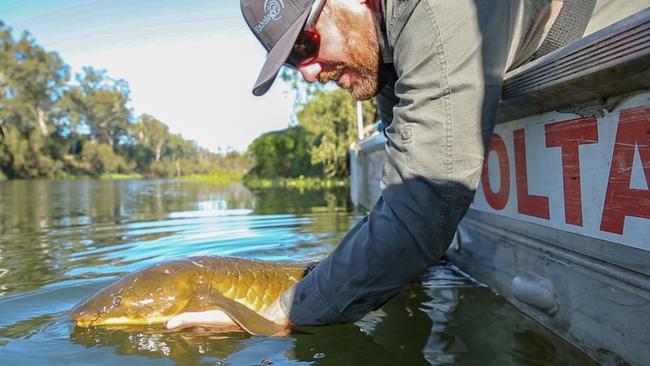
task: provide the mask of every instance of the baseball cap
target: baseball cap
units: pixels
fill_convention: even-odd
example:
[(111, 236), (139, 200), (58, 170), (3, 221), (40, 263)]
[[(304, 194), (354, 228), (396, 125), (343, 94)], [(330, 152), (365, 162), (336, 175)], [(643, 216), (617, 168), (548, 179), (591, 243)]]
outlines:
[(314, 9), (322, 7), (324, 0), (240, 0), (241, 11), (250, 29), (268, 52), (266, 60), (258, 76), (253, 89), (253, 95), (260, 96), (267, 92), (273, 83), (281, 67), (291, 52), (293, 47)]

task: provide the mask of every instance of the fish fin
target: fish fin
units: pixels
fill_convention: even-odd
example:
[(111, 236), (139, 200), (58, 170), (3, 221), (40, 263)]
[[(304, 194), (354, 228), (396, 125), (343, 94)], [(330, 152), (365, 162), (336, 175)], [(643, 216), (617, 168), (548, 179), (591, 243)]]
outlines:
[(219, 293), (213, 293), (211, 296), (211, 300), (236, 323), (246, 331), (253, 335), (263, 335), (267, 336), (278, 335), (284, 335), (289, 331), (285, 327), (269, 320), (242, 304), (234, 300), (228, 298)]

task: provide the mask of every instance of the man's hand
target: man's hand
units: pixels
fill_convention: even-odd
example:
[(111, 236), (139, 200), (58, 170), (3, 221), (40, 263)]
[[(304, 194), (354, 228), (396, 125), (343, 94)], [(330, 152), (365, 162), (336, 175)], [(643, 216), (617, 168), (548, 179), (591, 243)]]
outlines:
[(279, 297), (267, 308), (260, 312), (260, 315), (273, 322), (282, 326), (287, 329), (291, 329), (291, 324), (287, 313), (286, 313), (281, 305), (282, 298), (286, 293)]
[[(169, 319), (165, 325), (166, 329), (175, 330), (193, 326), (208, 326), (212, 328), (217, 328), (223, 331), (229, 331), (242, 329), (243, 328), (222, 310), (209, 310), (201, 312), (187, 312), (181, 313)], [(288, 316), (281, 306), (282, 296), (281, 296), (263, 311), (259, 312), (259, 315), (276, 324), (283, 330), (275, 335), (278, 336), (287, 336), (290, 332), (291, 326)]]
[(227, 327), (240, 328), (230, 317), (220, 310), (208, 310), (210, 311), (196, 312), (184, 312), (177, 315), (168, 320), (165, 325), (166, 329), (175, 330), (193, 326), (206, 326)]

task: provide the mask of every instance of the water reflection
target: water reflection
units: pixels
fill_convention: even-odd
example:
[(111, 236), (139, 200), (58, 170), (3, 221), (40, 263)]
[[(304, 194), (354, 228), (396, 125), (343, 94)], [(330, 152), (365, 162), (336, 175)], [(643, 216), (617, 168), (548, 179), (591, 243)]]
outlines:
[(265, 189), (255, 191), (256, 197), (255, 212), (259, 214), (273, 214), (278, 212), (307, 213), (317, 211), (333, 211), (340, 210), (349, 211), (351, 207), (348, 199), (349, 195), (347, 189), (343, 187), (337, 187), (330, 190), (300, 190), (278, 189)]
[(431, 299), (422, 303), (422, 308), (431, 319), (433, 324), (429, 338), (423, 352), (427, 360), (433, 365), (449, 364), (464, 365), (597, 365), (597, 363), (575, 348), (514, 308), (501, 297), (495, 294), (488, 288), (475, 284), (449, 263), (443, 262), (442, 266), (432, 269), (424, 284), (426, 293)]
[(476, 283), (448, 263), (442, 262), (440, 266), (425, 276), (424, 284), (409, 286), (379, 310), (370, 314), (356, 324), (321, 327), (303, 327), (287, 338), (267, 337), (251, 337), (243, 333), (215, 334), (204, 328), (174, 332), (149, 327), (75, 328), (70, 337), (73, 343), (113, 350), (117, 355), (137, 355), (155, 359), (162, 358), (184, 364), (201, 365), (214, 364), (229, 365), (276, 364), (348, 365), (594, 365), (593, 361), (516, 310), (486, 288)]
[(356, 324), (305, 328), (285, 338), (251, 337), (243, 333), (216, 334), (206, 329), (170, 332), (154, 327), (75, 328), (66, 314), (72, 306), (111, 282), (119, 275), (168, 259), (196, 255), (232, 255), (273, 260), (282, 259), (307, 260), (322, 257), (334, 248), (359, 216), (350, 210), (346, 190), (308, 191), (266, 190), (253, 192), (240, 185), (220, 187), (204, 183), (173, 181), (19, 181), (0, 182), (0, 364), (92, 364), (268, 365), (499, 365), (594, 364), (583, 354), (517, 311), (502, 299), (445, 263), (426, 275), (424, 285), (408, 287), (383, 307)]
[(124, 327), (82, 328), (76, 327), (71, 333), (70, 338), (72, 342), (88, 347), (109, 347), (118, 355), (139, 355), (151, 358), (168, 358), (177, 362), (187, 363), (196, 365), (201, 364), (203, 359), (208, 358), (208, 364), (213, 364), (217, 361), (226, 359), (230, 354), (240, 351), (246, 346), (245, 341), (248, 337), (243, 333), (214, 334), (204, 329), (196, 328), (191, 331), (173, 332), (158, 328), (132, 327)]
[[(318, 191), (293, 192), (268, 190), (255, 194), (239, 183), (223, 187), (202, 183), (167, 180), (147, 181), (137, 180), (115, 181), (78, 180), (74, 181), (12, 181), (0, 183), (0, 296), (35, 288), (60, 281), (116, 275), (163, 259), (197, 254), (222, 254), (265, 257), (271, 259), (294, 257), (298, 260), (326, 255), (350, 226), (351, 216), (344, 203), (345, 192), (333, 193)], [(305, 245), (302, 257), (290, 248), (296, 243)]]
[(152, 358), (167, 358), (179, 363), (196, 365), (207, 364), (241, 365), (270, 364), (363, 365), (393, 365), (397, 364), (414, 365), (427, 365), (421, 350), (431, 324), (426, 322), (419, 324), (416, 320), (427, 320), (423, 313), (421, 318), (411, 319), (407, 323), (394, 315), (387, 316), (379, 323), (383, 325), (371, 333), (362, 332), (356, 325), (342, 325), (313, 328), (306, 328), (301, 332), (288, 337), (251, 337), (243, 333), (213, 334), (208, 329), (196, 328), (179, 332), (169, 332), (159, 328), (126, 327), (121, 329), (117, 328), (75, 328), (71, 334), (71, 342), (89, 347), (100, 347), (104, 349), (111, 349), (118, 355), (137, 355)]

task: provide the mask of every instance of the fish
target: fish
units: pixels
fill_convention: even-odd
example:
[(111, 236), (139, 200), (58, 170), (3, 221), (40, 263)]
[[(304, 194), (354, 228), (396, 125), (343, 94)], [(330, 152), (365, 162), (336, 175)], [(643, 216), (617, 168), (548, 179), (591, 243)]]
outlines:
[(78, 304), (69, 313), (76, 326), (85, 327), (112, 325), (162, 325), (178, 314), (189, 312), (222, 311), (242, 330), (254, 335), (272, 335), (281, 334), (284, 330), (282, 326), (269, 320), (262, 315), (280, 295), (304, 277), (314, 262), (274, 262), (232, 257), (208, 256), (199, 256), (161, 262), (124, 276)]

